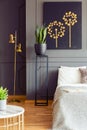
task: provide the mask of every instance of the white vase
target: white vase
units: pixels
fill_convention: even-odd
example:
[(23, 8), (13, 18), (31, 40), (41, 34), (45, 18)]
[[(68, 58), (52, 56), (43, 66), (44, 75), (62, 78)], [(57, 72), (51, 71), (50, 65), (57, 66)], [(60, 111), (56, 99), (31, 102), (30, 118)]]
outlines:
[(0, 100), (0, 110), (6, 110), (6, 108), (7, 100)]

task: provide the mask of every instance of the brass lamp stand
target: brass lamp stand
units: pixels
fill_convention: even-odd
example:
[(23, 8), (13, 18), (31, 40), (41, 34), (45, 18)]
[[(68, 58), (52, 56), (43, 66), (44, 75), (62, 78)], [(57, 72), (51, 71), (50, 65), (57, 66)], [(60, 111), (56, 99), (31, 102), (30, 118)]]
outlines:
[[(14, 87), (13, 85), (14, 89), (13, 87), (14, 93), (13, 93), (15, 97), (16, 85), (16, 55), (17, 51), (18, 53), (22, 52), (21, 45), (21, 43), (18, 43), (17, 45), (17, 32), (16, 30), (14, 35), (12, 34), (10, 34), (9, 44), (10, 43), (14, 44)], [(20, 102), (19, 100), (13, 99), (13, 101)]]

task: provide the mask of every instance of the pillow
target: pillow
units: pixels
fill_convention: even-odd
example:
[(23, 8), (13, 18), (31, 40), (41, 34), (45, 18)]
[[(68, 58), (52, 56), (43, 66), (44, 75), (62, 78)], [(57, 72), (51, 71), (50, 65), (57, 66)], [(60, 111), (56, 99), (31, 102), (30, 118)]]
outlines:
[(82, 68), (86, 68), (86, 66), (82, 66), (74, 67), (63, 66), (59, 66), (62, 68), (71, 69), (77, 69)]
[(64, 89), (63, 90), (63, 91), (68, 92), (87, 92), (87, 89), (75, 88), (77, 89), (71, 88), (66, 88)]
[(79, 71), (80, 69), (81, 77), (81, 83), (86, 83), (87, 85), (87, 68), (82, 68), (84, 69), (80, 68)]
[(81, 78), (81, 74), (79, 70), (79, 68), (86, 68), (86, 66), (78, 67), (69, 67), (63, 66), (65, 67), (61, 66), (58, 70), (59, 70), (58, 81), (58, 85), (67, 84), (73, 84), (80, 83)]

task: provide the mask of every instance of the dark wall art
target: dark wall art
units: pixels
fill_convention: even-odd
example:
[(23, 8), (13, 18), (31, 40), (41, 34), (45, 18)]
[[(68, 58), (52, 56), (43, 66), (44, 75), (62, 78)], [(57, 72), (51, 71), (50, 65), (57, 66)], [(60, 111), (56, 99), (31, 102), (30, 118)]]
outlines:
[(48, 27), (47, 44), (47, 49), (81, 49), (82, 47), (82, 2), (44, 2), (43, 5), (43, 23)]

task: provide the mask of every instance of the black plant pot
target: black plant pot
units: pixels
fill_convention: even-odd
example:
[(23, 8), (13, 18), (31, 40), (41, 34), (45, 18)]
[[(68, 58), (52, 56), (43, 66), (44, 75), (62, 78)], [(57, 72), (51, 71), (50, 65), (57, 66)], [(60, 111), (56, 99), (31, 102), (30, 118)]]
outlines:
[(47, 44), (43, 43), (44, 44), (35, 44), (35, 51), (36, 55), (45, 55), (47, 47)]

